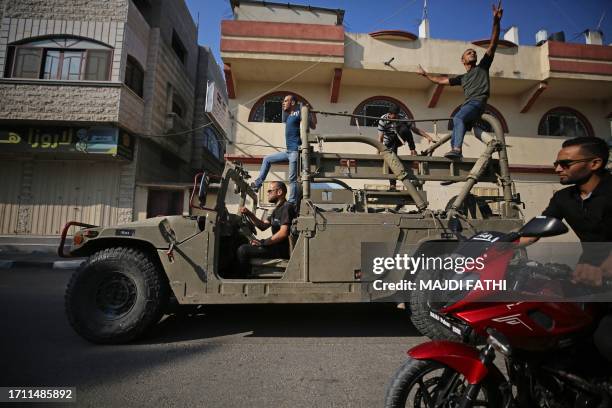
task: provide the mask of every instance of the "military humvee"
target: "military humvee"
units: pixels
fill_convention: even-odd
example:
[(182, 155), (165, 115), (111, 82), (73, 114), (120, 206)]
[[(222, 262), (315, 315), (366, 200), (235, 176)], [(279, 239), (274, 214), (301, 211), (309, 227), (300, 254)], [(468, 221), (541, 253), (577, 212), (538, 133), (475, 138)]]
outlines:
[[(399, 251), (433, 242), (457, 240), (449, 230), (449, 219), (454, 218), (472, 229), (509, 231), (523, 225), (519, 209), (520, 197), (513, 193), (503, 133), (499, 121), (486, 113), (482, 118), (492, 126), (494, 136), (485, 134), (486, 150), (480, 158), (453, 161), (430, 155), (448, 136), (417, 156), (397, 156), (372, 138), (352, 135), (309, 135), (306, 124), (302, 122), (301, 175), (301, 198), (298, 217), (292, 227), (290, 259), (255, 259), (249, 277), (236, 268), (236, 250), (240, 244), (248, 242), (255, 229), (247, 218), (229, 211), (226, 201), (228, 194), (238, 198), (240, 206), (249, 202), (254, 212), (257, 206), (257, 196), (249, 187), (247, 171), (238, 163), (227, 163), (219, 182), (216, 200), (210, 200), (210, 178), (203, 174), (194, 189), (191, 215), (158, 217), (117, 226), (101, 227), (71, 222), (65, 226), (59, 251), (63, 256), (89, 257), (74, 274), (68, 285), (65, 298), (66, 312), (71, 325), (85, 339), (98, 343), (122, 343), (136, 338), (163, 316), (170, 299), (182, 305), (266, 303), (326, 303), (367, 301), (371, 298), (362, 284), (361, 242), (392, 242)], [(429, 210), (423, 184), (428, 181), (463, 182), (462, 191), (443, 209)], [(323, 143), (359, 142), (375, 147), (379, 154), (344, 154), (315, 151), (314, 146)], [(405, 188), (399, 191), (350, 188), (344, 180), (386, 180), (399, 179)], [(333, 191), (341, 200), (327, 200), (326, 207), (311, 188), (317, 182), (336, 183), (345, 189)], [(475, 197), (469, 192), (477, 181), (494, 182), (501, 186), (503, 196)], [(74, 224), (87, 227), (75, 232), (70, 254), (64, 254), (64, 242), (68, 228)], [(489, 202), (499, 203), (499, 214), (490, 212)], [(303, 107), (302, 118), (308, 118), (308, 108)], [(494, 152), (498, 153), (499, 159), (491, 158)]]

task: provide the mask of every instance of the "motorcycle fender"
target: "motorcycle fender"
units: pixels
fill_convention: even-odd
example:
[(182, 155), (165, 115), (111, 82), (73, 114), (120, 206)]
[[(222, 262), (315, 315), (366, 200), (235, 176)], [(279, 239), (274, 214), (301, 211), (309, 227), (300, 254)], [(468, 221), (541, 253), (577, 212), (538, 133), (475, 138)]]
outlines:
[(411, 357), (417, 360), (431, 360), (439, 362), (451, 368), (464, 375), (466, 379), (470, 384), (474, 384), (478, 383), (484, 379), (488, 373), (488, 369), (480, 360), (479, 352), (476, 348), (460, 343), (449, 341), (431, 341), (419, 345), (408, 350), (407, 354)]

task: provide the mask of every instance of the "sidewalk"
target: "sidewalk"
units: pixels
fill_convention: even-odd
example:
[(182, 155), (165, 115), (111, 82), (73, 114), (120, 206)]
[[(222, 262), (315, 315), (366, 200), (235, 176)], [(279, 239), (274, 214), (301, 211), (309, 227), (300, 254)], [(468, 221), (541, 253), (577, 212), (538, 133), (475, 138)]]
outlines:
[[(0, 236), (0, 269), (21, 268), (33, 268), (76, 269), (86, 258), (62, 258), (58, 256), (57, 251), (59, 243), (59, 237), (21, 236)], [(71, 242), (67, 241), (66, 245), (69, 249)]]

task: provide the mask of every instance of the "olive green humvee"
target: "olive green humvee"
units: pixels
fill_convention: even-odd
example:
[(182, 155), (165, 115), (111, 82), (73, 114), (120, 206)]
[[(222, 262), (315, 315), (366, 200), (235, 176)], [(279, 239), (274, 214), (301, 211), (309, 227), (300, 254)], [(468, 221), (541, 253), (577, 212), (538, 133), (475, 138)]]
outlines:
[[(434, 242), (457, 240), (448, 230), (449, 218), (456, 217), (465, 225), (476, 230), (510, 231), (522, 226), (519, 208), (520, 196), (513, 194), (503, 133), (497, 119), (485, 114), (482, 119), (490, 124), (496, 134), (486, 139), (486, 150), (479, 159), (465, 159), (456, 162), (430, 155), (447, 137), (417, 156), (397, 156), (373, 139), (354, 135), (311, 135), (302, 123), (301, 176), (301, 197), (299, 215), (292, 226), (290, 259), (255, 259), (249, 277), (237, 270), (236, 253), (238, 246), (251, 238), (255, 228), (245, 217), (229, 211), (226, 199), (229, 194), (239, 198), (237, 205), (251, 205), (253, 212), (257, 206), (257, 196), (249, 186), (248, 173), (240, 163), (227, 163), (217, 186), (216, 200), (211, 200), (209, 178), (203, 174), (195, 189), (198, 200), (189, 216), (165, 216), (109, 227), (89, 226), (76, 232), (69, 256), (89, 257), (72, 276), (66, 292), (66, 310), (71, 326), (85, 339), (98, 343), (122, 343), (136, 338), (163, 316), (170, 301), (183, 305), (264, 303), (329, 303), (370, 301), (371, 297), (362, 281), (361, 242), (389, 242), (400, 251)], [(461, 182), (464, 188), (443, 209), (429, 210), (423, 184), (428, 181)], [(312, 147), (322, 143), (360, 142), (376, 147), (380, 154), (343, 154), (318, 152)], [(405, 186), (402, 191), (350, 188), (344, 180), (388, 180), (395, 177)], [(469, 192), (477, 181), (494, 182), (501, 186), (503, 196), (475, 197)], [(312, 184), (322, 182), (336, 184), (344, 188), (322, 197), (320, 190), (311, 190)], [(490, 212), (489, 202), (499, 203), (499, 214)], [(308, 117), (308, 109), (303, 107), (302, 118)], [(498, 152), (499, 159), (492, 159), (493, 152)], [(60, 251), (63, 255), (63, 238)]]

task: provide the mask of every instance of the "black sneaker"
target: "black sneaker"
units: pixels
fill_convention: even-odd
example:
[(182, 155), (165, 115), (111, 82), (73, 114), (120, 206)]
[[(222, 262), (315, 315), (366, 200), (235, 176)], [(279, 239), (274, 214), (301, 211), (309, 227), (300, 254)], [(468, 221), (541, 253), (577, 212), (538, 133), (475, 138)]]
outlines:
[(460, 151), (454, 150), (452, 150), (444, 154), (444, 157), (449, 159), (454, 160), (460, 159), (462, 158), (462, 154)]
[(251, 185), (250, 186), (252, 190), (256, 193), (258, 193), (260, 187), (258, 186), (253, 182), (249, 184)]

